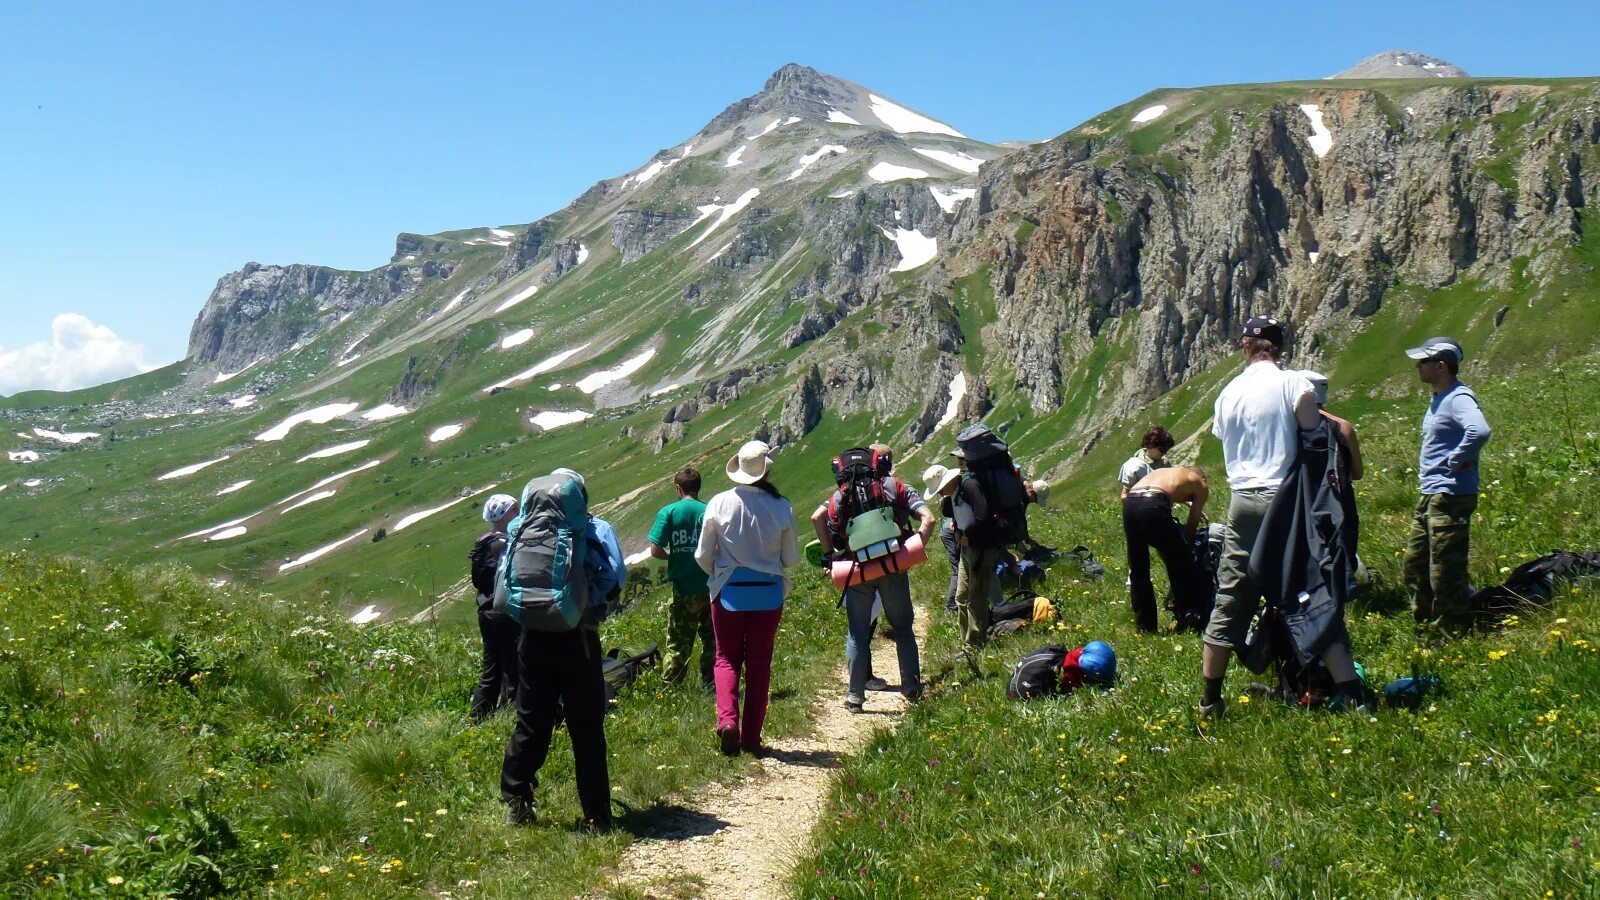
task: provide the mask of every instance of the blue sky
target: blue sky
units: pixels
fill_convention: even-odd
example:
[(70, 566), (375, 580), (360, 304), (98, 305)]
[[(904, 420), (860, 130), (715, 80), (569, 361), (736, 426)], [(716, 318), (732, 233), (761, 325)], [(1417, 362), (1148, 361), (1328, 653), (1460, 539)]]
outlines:
[[(696, 131), (727, 104), (758, 91), (771, 71), (793, 60), (866, 85), (986, 141), (1047, 137), (1155, 87), (1322, 77), (1384, 48), (1412, 49), (1441, 56), (1478, 75), (1600, 75), (1600, 3), (1528, 3), (1513, 7), (1484, 3), (1205, 4), (923, 3), (441, 4), (391, 3), (24, 4), (9, 10), (0, 33), (0, 310), (0, 392), (109, 377), (109, 364), (164, 363), (183, 356), (190, 324), (218, 277), (247, 261), (319, 263), (363, 270), (387, 262), (395, 233), (528, 222), (559, 208), (597, 180), (626, 172)], [(88, 353), (98, 367), (66, 359)]]

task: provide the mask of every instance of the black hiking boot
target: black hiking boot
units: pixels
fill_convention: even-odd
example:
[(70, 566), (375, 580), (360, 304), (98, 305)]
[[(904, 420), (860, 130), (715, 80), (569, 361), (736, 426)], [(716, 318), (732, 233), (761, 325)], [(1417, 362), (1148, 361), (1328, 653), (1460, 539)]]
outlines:
[(725, 756), (733, 757), (739, 754), (739, 735), (737, 729), (731, 728), (719, 728), (717, 732), (720, 752)]
[(537, 806), (534, 800), (530, 799), (515, 799), (509, 802), (507, 808), (507, 826), (518, 827), (532, 826), (537, 820)]
[(1224, 698), (1219, 697), (1215, 703), (1209, 705), (1201, 704), (1197, 707), (1197, 712), (1201, 720), (1215, 720), (1219, 719), (1224, 715), (1227, 704)]

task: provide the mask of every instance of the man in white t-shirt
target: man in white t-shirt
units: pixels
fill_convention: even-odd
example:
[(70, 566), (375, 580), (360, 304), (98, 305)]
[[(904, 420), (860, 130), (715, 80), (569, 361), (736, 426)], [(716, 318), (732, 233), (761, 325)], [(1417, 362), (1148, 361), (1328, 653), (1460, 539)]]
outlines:
[[(1219, 589), (1212, 617), (1204, 633), (1203, 660), (1204, 691), (1199, 710), (1203, 718), (1221, 714), (1223, 707), (1222, 688), (1231, 653), (1243, 648), (1247, 630), (1261, 599), (1261, 591), (1248, 576), (1248, 564), (1262, 521), (1277, 489), (1295, 462), (1299, 443), (1298, 430), (1313, 428), (1321, 421), (1313, 385), (1302, 373), (1278, 367), (1285, 340), (1283, 325), (1271, 316), (1255, 316), (1245, 322), (1241, 343), (1247, 367), (1224, 388), (1215, 402), (1213, 432), (1221, 442), (1231, 496), (1219, 574)], [(1342, 685), (1355, 676), (1347, 650), (1341, 646), (1324, 657), (1336, 682)]]

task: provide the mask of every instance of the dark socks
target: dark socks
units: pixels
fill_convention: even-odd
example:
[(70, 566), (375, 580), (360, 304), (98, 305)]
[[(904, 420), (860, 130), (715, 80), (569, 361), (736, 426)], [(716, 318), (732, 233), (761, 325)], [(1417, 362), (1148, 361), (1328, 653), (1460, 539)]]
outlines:
[(1220, 676), (1213, 678), (1205, 678), (1202, 699), (1202, 706), (1213, 706), (1221, 699), (1224, 677)]

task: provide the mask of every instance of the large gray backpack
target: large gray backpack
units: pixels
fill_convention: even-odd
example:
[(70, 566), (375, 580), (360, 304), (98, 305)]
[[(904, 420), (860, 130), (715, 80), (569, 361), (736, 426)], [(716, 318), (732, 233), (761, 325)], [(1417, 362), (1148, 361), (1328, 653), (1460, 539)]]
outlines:
[(532, 478), (523, 489), (519, 515), (510, 523), (505, 554), (496, 579), (494, 606), (530, 631), (563, 632), (577, 628), (588, 605), (588, 581), (584, 566), (588, 520), (587, 503), (579, 483), (568, 475), (550, 475)]

